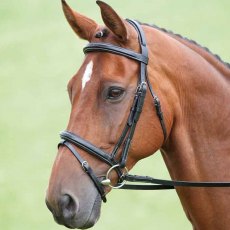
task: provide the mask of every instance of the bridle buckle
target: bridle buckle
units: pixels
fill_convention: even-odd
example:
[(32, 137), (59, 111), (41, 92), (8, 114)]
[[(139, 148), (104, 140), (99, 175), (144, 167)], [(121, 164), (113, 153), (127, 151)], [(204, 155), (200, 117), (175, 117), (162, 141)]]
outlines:
[(141, 93), (142, 93), (144, 86), (148, 85), (145, 83), (147, 82), (142, 82), (144, 81), (140, 82), (136, 89), (136, 94)]
[(88, 171), (89, 166), (87, 161), (83, 161), (81, 164), (82, 167), (85, 172), (89, 172)]

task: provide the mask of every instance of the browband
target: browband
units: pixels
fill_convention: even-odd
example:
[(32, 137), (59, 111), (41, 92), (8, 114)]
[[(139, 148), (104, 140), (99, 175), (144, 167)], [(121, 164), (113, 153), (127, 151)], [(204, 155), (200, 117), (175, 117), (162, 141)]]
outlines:
[(107, 43), (90, 43), (83, 48), (83, 51), (85, 54), (91, 52), (107, 52), (115, 54), (129, 58), (143, 63), (147, 65), (148, 63), (148, 57), (141, 54), (128, 49), (117, 46)]

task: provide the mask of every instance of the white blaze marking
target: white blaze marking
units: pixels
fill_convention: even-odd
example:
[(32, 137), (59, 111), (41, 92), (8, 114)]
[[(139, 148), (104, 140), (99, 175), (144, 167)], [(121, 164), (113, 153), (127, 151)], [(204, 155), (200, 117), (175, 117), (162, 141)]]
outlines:
[(91, 61), (87, 64), (82, 80), (82, 92), (84, 89), (86, 84), (90, 79), (92, 74), (93, 66), (93, 61)]

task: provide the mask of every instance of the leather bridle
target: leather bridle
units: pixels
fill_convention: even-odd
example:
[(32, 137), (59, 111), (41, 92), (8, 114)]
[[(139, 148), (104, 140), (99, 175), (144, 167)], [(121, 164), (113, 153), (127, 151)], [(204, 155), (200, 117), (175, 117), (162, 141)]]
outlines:
[[(142, 111), (147, 89), (148, 87), (153, 99), (153, 103), (156, 109), (156, 113), (159, 119), (165, 141), (167, 137), (167, 133), (160, 101), (154, 92), (148, 78), (147, 72), (148, 58), (148, 51), (144, 32), (139, 24), (135, 21), (127, 19), (128, 22), (137, 30), (141, 53), (134, 52), (134, 51), (107, 43), (89, 43), (83, 50), (85, 54), (92, 52), (108, 52), (117, 55), (123, 56), (136, 61), (140, 63), (140, 72), (135, 95), (126, 124), (116, 145), (111, 153), (106, 152), (97, 147), (75, 134), (67, 131), (62, 131), (60, 135), (62, 139), (58, 146), (58, 147), (63, 146), (67, 147), (80, 163), (83, 169), (89, 176), (100, 194), (103, 201), (106, 202), (106, 196), (104, 186), (109, 186), (113, 188), (147, 190), (168, 189), (172, 189), (176, 186), (203, 187), (230, 187), (230, 182), (200, 182), (178, 181), (162, 180), (144, 176), (130, 175), (126, 167), (126, 163), (129, 150), (136, 126)], [(74, 145), (103, 161), (111, 167), (104, 178), (97, 177), (87, 162), (82, 158), (74, 147)], [(116, 186), (112, 185), (109, 177), (112, 170), (115, 170), (118, 175), (118, 182)], [(133, 182), (150, 183), (155, 185), (125, 184), (126, 181)], [(120, 148), (122, 148), (121, 158), (117, 161), (117, 153)]]

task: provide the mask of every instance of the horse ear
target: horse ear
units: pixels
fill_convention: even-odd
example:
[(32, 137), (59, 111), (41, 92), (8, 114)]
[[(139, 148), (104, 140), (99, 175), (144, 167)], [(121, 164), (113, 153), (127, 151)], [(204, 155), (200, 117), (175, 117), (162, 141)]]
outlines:
[(95, 22), (91, 19), (78, 13), (71, 9), (69, 5), (67, 4), (65, 0), (62, 0), (62, 5), (65, 16), (70, 25), (76, 34), (81, 38), (89, 41), (92, 38), (93, 34), (98, 26), (96, 22)]
[(128, 36), (127, 25), (126, 21), (119, 16), (114, 10), (112, 7), (105, 3), (99, 0), (96, 1), (96, 2), (99, 6), (101, 10), (101, 12), (102, 18), (105, 24), (122, 42), (126, 42), (128, 40)]

